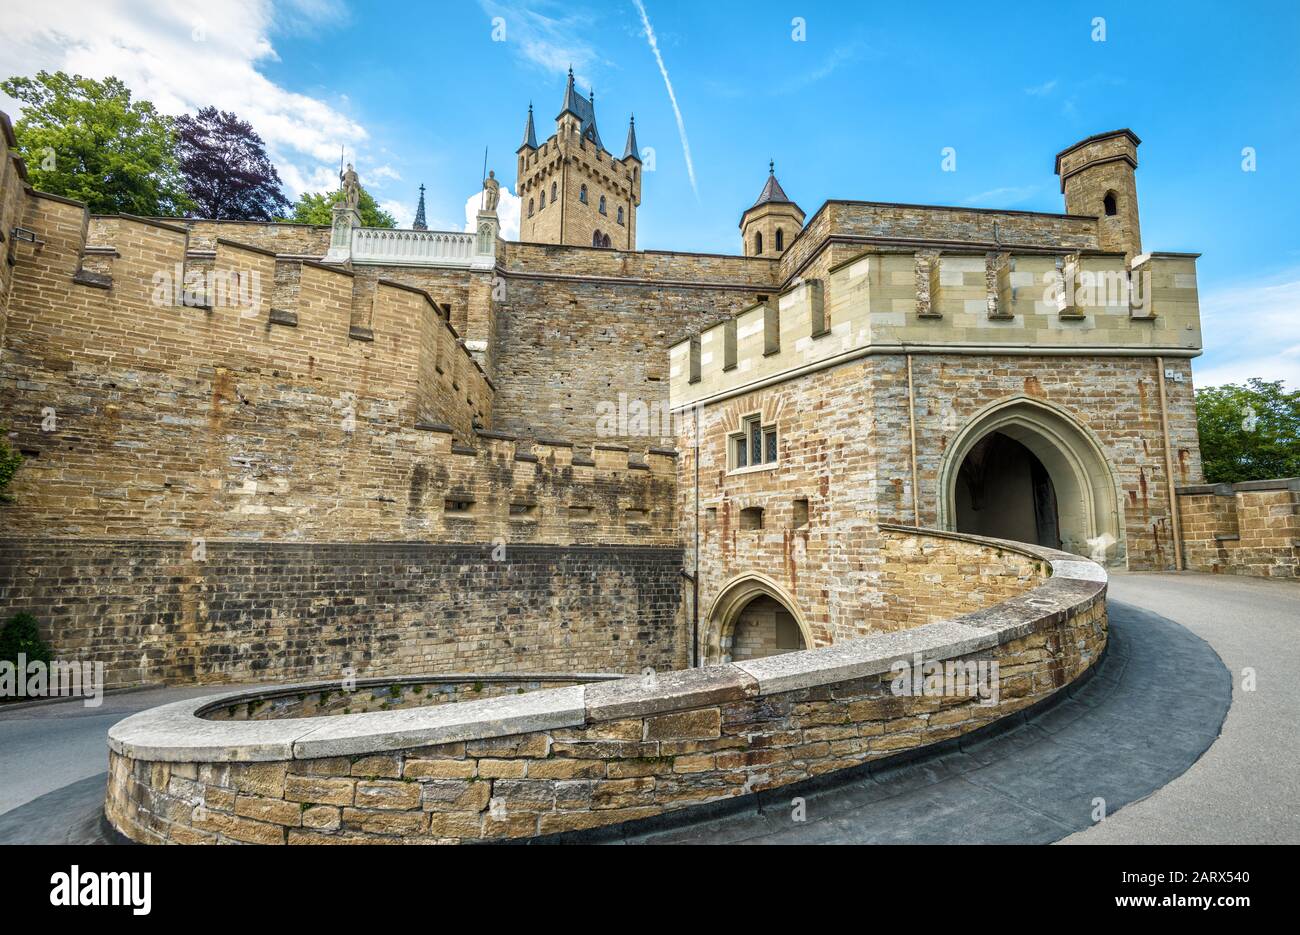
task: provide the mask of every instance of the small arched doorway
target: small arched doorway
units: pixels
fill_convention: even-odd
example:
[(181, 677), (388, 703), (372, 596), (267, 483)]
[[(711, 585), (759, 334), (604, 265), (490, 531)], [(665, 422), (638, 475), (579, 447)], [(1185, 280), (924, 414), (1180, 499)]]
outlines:
[(940, 521), (942, 528), (1047, 545), (1107, 563), (1123, 559), (1122, 523), (1116, 482), (1102, 448), (1090, 432), (1064, 410), (1038, 399), (1022, 396), (997, 402), (978, 413), (947, 447), (940, 471)]
[(805, 649), (804, 641), (793, 616), (780, 602), (767, 595), (758, 595), (740, 610), (734, 625), (731, 643), (731, 661), (760, 658)]
[(702, 650), (702, 663), (711, 664), (752, 659), (810, 648), (812, 643), (808, 629), (791, 598), (773, 581), (761, 575), (753, 574), (736, 578), (722, 589), (709, 612)]
[(970, 450), (959, 468), (955, 493), (955, 529), (959, 532), (1032, 543), (1053, 548), (1061, 548), (1056, 492), (1049, 472), (1029, 448), (1003, 432), (993, 431), (982, 437)]

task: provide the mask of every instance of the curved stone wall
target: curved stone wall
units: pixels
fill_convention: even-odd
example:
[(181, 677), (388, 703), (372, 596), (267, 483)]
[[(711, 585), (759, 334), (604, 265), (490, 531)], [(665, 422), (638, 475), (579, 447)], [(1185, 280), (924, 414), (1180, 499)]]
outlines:
[[(127, 718), (109, 731), (110, 771), (106, 813), (111, 823), (132, 840), (157, 843), (308, 843), (457, 842), (534, 836), (616, 824), (788, 784), (961, 736), (1041, 701), (1076, 679), (1097, 661), (1106, 643), (1106, 574), (1098, 565), (1062, 552), (964, 536), (954, 538), (1032, 557), (1050, 568), (1050, 578), (1000, 603), (950, 619), (816, 649), (731, 664), (490, 697), (478, 701), (324, 716), (221, 721), (199, 716), (233, 703), (248, 703), (248, 692), (179, 702)], [(893, 527), (893, 531), (929, 537), (952, 535)], [(988, 690), (972, 696), (971, 682)]]

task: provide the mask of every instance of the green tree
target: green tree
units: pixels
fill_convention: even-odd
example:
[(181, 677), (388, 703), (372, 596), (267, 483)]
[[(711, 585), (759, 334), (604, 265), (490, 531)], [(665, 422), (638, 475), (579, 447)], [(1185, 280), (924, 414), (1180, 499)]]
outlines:
[(1282, 382), (1252, 378), (1244, 385), (1229, 384), (1199, 389), (1195, 395), (1204, 473), (1208, 482), (1222, 483), (1300, 476), (1300, 391), (1286, 392)]
[[(331, 193), (303, 193), (295, 205), (293, 214), (283, 220), (300, 223), (327, 226), (332, 225), (332, 207), (343, 199), (343, 193), (340, 189)], [(390, 229), (396, 226), (395, 217), (380, 208), (373, 197), (363, 187), (359, 193), (358, 208), (363, 226)]]
[(24, 159), (32, 185), (39, 190), (85, 202), (93, 213), (126, 213), (150, 216), (182, 215), (190, 205), (179, 170), (173, 121), (145, 100), (132, 103), (129, 89), (114, 76), (99, 81), (74, 74), (39, 72), (35, 78), (12, 77), (0, 83), (0, 90), (24, 105), (15, 129), (20, 153)]
[(7, 487), (24, 459), (21, 453), (13, 450), (8, 440), (6, 427), (0, 426), (0, 503), (12, 501), (12, 496), (7, 493)]

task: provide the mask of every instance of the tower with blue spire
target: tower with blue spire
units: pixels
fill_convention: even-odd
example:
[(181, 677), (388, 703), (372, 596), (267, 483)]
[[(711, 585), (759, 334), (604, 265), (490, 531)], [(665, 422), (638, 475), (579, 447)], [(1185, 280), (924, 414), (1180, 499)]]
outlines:
[(520, 240), (529, 242), (628, 250), (636, 250), (636, 213), (641, 201), (642, 162), (633, 119), (629, 123), (627, 141), (621, 158), (606, 149), (597, 123), (594, 89), (581, 94), (570, 66), (554, 134), (539, 144), (531, 102), (528, 110), (522, 142), (517, 151), (517, 190), (521, 204)]
[(427, 227), (425, 211), (425, 199), (424, 195), (425, 187), (422, 183), (419, 187), (419, 200), (412, 229), (424, 231), (428, 229)]

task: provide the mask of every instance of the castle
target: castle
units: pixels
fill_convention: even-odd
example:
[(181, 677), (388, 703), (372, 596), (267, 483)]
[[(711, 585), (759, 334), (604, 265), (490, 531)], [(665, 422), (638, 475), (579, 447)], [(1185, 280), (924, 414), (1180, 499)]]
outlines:
[(604, 149), (592, 97), (582, 98), (569, 78), (553, 136), (538, 144), (531, 106), (517, 163), (522, 239), (504, 242), (490, 201), (473, 232), (366, 229), (346, 200), (330, 226), (90, 215), (82, 204), (32, 190), (5, 119), (0, 204), (6, 263), (0, 265), (0, 412), (26, 459), (1, 510), (0, 596), (6, 609), (33, 609), (57, 651), (107, 662), (110, 684), (330, 677), (349, 667), (370, 673), (660, 670), (830, 643), (943, 613), (917, 588), (892, 587), (909, 572), (903, 525), (1026, 539), (1132, 568), (1167, 569), (1189, 561), (1175, 488), (1202, 481), (1189, 361), (1201, 351), (1194, 254), (1142, 252), (1135, 185), (1138, 138), (1128, 129), (1087, 138), (1057, 155), (1065, 214), (829, 200), (807, 220), (770, 171), (755, 203), (743, 211), (737, 255), (636, 250), (636, 220), (644, 182), (633, 123), (621, 159)]

